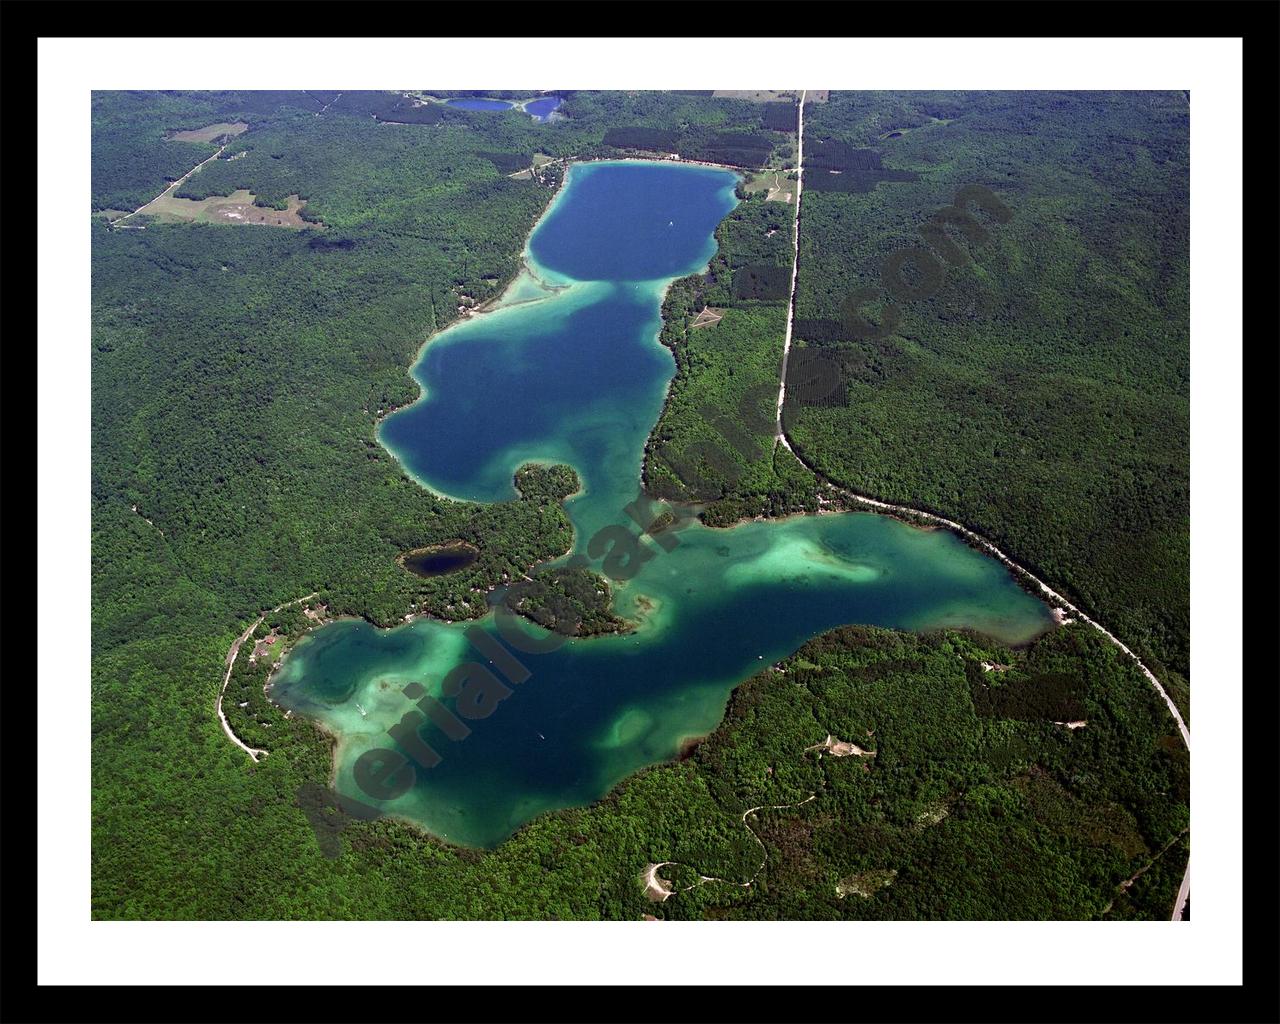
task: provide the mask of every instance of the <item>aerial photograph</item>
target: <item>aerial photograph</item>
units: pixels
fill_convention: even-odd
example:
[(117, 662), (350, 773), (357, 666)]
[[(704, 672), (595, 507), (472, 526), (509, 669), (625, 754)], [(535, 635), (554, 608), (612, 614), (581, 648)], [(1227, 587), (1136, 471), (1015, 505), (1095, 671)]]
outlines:
[[(626, 921), (774, 921), (1093, 921), (1191, 922), (1190, 90), (480, 89), (153, 91), (93, 89), (91, 101), (91, 903), (83, 914), (100, 921)], [(573, 67), (548, 67), (527, 84), (573, 84)]]

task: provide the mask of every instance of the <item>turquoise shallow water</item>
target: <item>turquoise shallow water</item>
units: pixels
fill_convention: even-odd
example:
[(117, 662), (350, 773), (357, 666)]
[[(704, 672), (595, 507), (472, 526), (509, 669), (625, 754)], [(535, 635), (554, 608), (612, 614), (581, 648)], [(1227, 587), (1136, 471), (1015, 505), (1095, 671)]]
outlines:
[[(1047, 608), (1018, 587), (1004, 568), (942, 531), (920, 531), (885, 517), (858, 513), (748, 523), (723, 531), (688, 522), (673, 532), (673, 550), (641, 540), (646, 555), (633, 577), (614, 584), (618, 612), (641, 623), (634, 634), (567, 641), (492, 613), (478, 625), (418, 621), (386, 632), (351, 621), (324, 626), (298, 644), (279, 673), (272, 694), (281, 704), (322, 720), (339, 735), (337, 785), (343, 793), (419, 822), (436, 834), (466, 845), (493, 846), (543, 810), (591, 803), (629, 773), (675, 755), (682, 740), (714, 729), (734, 685), (828, 628), (854, 622), (913, 629), (945, 625), (971, 625), (1012, 643), (1028, 640), (1052, 624)], [(585, 489), (568, 503), (577, 552), (601, 569), (588, 552), (590, 538), (609, 525), (639, 532), (623, 508), (638, 497), (643, 445), (658, 416), (675, 363), (656, 340), (662, 292), (671, 278), (701, 269), (714, 251), (713, 228), (734, 205), (735, 176), (725, 171), (663, 163), (609, 162), (573, 166), (564, 188), (531, 237), (526, 256), (535, 277), (516, 283), (502, 308), (441, 334), (428, 345), (412, 371), (425, 390), (421, 401), (384, 421), (381, 439), (423, 484), (450, 496), (485, 501), (509, 500), (515, 468), (529, 460), (572, 463)], [(444, 675), (468, 662), (493, 672), (492, 682), (470, 669), (461, 700), (478, 691), (490, 697), (485, 717), (456, 718), (443, 729), (427, 719), (419, 733), (439, 762), (393, 776), (413, 784), (392, 799), (376, 800), (354, 772), (366, 750), (424, 754), (412, 739), (393, 740), (387, 730), (417, 709), (415, 683), (439, 696)], [(496, 652), (500, 626), (520, 631), (514, 662)], [(538, 641), (554, 649), (529, 652)]]

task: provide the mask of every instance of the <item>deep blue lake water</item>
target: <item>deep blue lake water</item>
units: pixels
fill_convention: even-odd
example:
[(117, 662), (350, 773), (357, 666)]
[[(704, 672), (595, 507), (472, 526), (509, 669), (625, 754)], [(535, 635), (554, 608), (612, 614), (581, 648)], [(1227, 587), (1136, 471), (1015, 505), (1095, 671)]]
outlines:
[(536, 99), (525, 104), (525, 111), (538, 120), (544, 120), (563, 103), (562, 97), (550, 96)]

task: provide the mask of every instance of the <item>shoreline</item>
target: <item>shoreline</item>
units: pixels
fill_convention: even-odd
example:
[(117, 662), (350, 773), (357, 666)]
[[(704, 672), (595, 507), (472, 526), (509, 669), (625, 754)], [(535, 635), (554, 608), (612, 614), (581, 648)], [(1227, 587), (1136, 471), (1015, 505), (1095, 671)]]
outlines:
[(932, 523), (935, 529), (945, 529), (958, 536), (976, 550), (1002, 563), (1019, 582), (1025, 581), (1027, 589), (1048, 604), (1057, 620), (1059, 611), (1068, 612), (1099, 631), (1133, 661), (1163, 700), (1177, 726), (1185, 747), (1190, 750), (1189, 730), (1179, 710), (1158, 679), (1134, 652), (1103, 626), (1006, 554), (992, 542), (962, 524), (937, 514), (879, 500), (836, 485), (807, 462), (793, 449), (783, 434), (779, 439), (805, 467), (819, 479), (856, 503), (870, 506), (881, 514), (896, 518), (900, 515), (911, 515)]
[[(556, 159), (565, 167), (564, 176), (545, 208), (532, 225), (520, 254), (521, 264), (502, 285), (498, 293), (430, 333), (419, 345), (406, 372), (418, 387), (418, 395), (412, 402), (387, 408), (373, 420), (373, 440), (392, 456), (407, 477), (436, 497), (458, 503), (487, 504), (476, 499), (465, 498), (444, 492), (414, 472), (402, 458), (399, 452), (382, 437), (382, 425), (394, 414), (411, 408), (429, 397), (426, 386), (414, 373), (430, 344), (449, 331), (492, 314), (562, 297), (576, 286), (594, 282), (571, 280), (560, 283), (549, 269), (539, 264), (531, 249), (532, 238), (544, 222), (552, 215), (568, 189), (574, 168), (585, 165), (624, 164), (683, 165), (721, 170), (734, 173), (740, 185), (746, 172), (730, 166), (697, 161), (637, 158), (594, 158), (586, 160), (568, 157)], [(652, 341), (674, 360), (674, 353), (660, 341), (663, 326), (662, 307), (672, 285), (682, 277), (707, 272), (719, 243), (699, 267), (665, 280), (658, 297), (657, 327)], [(525, 274), (549, 294), (503, 304), (503, 300)], [(580, 468), (567, 461), (525, 460), (542, 465), (569, 465), (578, 475), (581, 487), (563, 500), (567, 502), (586, 493), (586, 484)], [(674, 371), (664, 387), (662, 404), (654, 428), (660, 421), (676, 376)], [(640, 477), (642, 492), (644, 456), (642, 451)]]

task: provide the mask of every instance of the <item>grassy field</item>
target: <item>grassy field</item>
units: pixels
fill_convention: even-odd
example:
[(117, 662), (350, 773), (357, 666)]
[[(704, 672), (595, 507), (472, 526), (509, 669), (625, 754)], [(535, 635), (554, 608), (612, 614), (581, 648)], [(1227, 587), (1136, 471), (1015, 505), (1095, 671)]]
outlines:
[(777, 170), (758, 172), (749, 176), (743, 187), (747, 193), (765, 192), (768, 200), (781, 202), (789, 204), (793, 202), (795, 183), (793, 175)]
[(301, 229), (317, 229), (323, 226), (301, 219), (300, 212), (306, 204), (296, 195), (289, 195), (285, 211), (254, 205), (256, 197), (251, 191), (240, 189), (225, 197), (211, 196), (202, 200), (183, 199), (168, 194), (156, 200), (146, 209), (145, 214), (165, 223), (191, 222), (219, 224), (254, 224)]
[[(713, 96), (719, 98), (731, 98), (745, 100), (752, 102), (785, 102), (798, 100), (800, 90), (714, 90)], [(829, 90), (808, 90), (806, 94), (806, 102), (827, 102), (829, 95)]]

